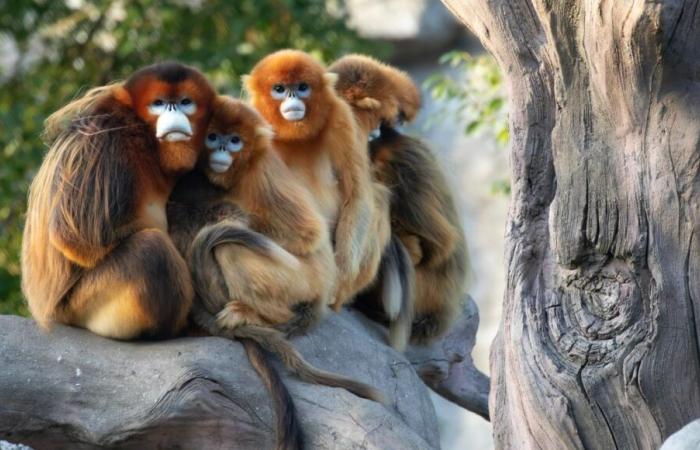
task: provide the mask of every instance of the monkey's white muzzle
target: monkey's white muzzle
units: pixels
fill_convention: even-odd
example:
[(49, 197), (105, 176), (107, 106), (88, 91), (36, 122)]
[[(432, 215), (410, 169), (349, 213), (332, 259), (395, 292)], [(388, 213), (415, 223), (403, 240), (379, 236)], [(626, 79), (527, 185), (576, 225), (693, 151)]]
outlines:
[(212, 171), (216, 173), (223, 173), (227, 171), (233, 162), (233, 158), (231, 154), (227, 151), (214, 151), (210, 156), (209, 161), (209, 165)]
[(303, 101), (295, 97), (289, 97), (280, 104), (280, 112), (285, 120), (290, 121), (298, 121), (302, 120), (305, 116), (305, 105)]
[(371, 130), (368, 136), (368, 140), (369, 142), (373, 141), (381, 136), (381, 131), (380, 127), (374, 128), (376, 129)]
[(165, 110), (159, 116), (156, 125), (156, 136), (159, 140), (174, 141), (182, 141), (189, 140), (192, 135), (192, 129), (189, 120), (185, 114), (178, 110)]

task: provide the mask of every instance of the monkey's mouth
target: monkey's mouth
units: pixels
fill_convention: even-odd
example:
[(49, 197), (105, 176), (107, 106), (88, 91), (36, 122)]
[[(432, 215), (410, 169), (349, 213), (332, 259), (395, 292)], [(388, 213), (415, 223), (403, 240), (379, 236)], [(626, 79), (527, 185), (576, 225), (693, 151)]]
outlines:
[(296, 98), (287, 98), (280, 106), (280, 112), (284, 119), (288, 121), (299, 121), (305, 118), (305, 112), (306, 108), (304, 102)]
[(216, 151), (210, 155), (209, 164), (210, 169), (214, 172), (219, 174), (226, 172), (233, 163), (233, 159), (231, 155), (227, 152), (223, 151)]
[(159, 139), (171, 142), (184, 141), (188, 140), (193, 136), (186, 132), (178, 130), (173, 130), (159, 137)]

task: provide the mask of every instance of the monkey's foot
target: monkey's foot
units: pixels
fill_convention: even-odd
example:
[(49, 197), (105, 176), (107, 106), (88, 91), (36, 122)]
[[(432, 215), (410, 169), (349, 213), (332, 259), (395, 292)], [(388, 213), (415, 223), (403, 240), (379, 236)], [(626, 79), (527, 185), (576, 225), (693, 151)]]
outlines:
[(254, 309), (247, 305), (239, 301), (234, 301), (228, 303), (217, 315), (217, 325), (222, 328), (232, 329), (244, 325), (254, 325), (265, 326), (265, 323)]

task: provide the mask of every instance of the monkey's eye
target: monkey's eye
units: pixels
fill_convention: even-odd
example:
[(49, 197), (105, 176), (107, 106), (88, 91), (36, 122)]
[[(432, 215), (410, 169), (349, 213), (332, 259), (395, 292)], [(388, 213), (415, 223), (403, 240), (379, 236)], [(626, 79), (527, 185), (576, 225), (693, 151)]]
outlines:
[(214, 133), (209, 133), (206, 138), (205, 144), (208, 149), (214, 150), (218, 148), (219, 146), (219, 138), (218, 134)]
[(159, 115), (164, 112), (166, 108), (166, 104), (164, 100), (162, 99), (155, 99), (148, 107), (148, 109), (150, 113), (155, 115)]
[(179, 109), (185, 114), (189, 115), (195, 112), (196, 108), (196, 106), (194, 102), (191, 98), (187, 97), (184, 97), (180, 100), (179, 105)]
[(306, 98), (310, 95), (311, 91), (311, 89), (307, 82), (301, 82), (297, 87), (297, 92), (299, 97), (302, 98)]
[(243, 147), (243, 142), (240, 136), (234, 134), (230, 139), (226, 147), (228, 151), (232, 152), (236, 152), (240, 151)]
[(284, 99), (286, 91), (286, 89), (284, 85), (279, 83), (272, 86), (271, 95), (274, 99), (279, 100)]

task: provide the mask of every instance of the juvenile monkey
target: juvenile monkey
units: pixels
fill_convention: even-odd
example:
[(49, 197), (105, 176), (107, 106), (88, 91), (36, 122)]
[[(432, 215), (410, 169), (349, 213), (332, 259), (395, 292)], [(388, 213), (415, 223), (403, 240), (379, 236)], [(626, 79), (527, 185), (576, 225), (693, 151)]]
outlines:
[[(314, 316), (320, 317), (332, 298), (336, 273), (334, 257), (328, 233), (322, 217), (315, 208), (309, 192), (294, 178), (272, 147), (272, 130), (256, 111), (241, 101), (222, 96), (215, 100), (214, 112), (205, 137), (206, 161), (202, 169), (209, 181), (224, 192), (222, 199), (240, 207), (250, 217), (246, 226), (270, 239), (274, 244), (275, 263), (244, 246), (212, 246), (226, 286), (227, 305), (207, 304), (212, 295), (202, 295), (207, 310), (218, 312), (219, 325), (226, 328), (234, 328), (239, 325), (280, 326), (290, 321), (294, 315), (295, 306), (300, 303), (310, 304)], [(199, 277), (204, 263), (194, 259), (193, 264), (195, 276)], [(201, 252), (195, 252), (192, 257), (197, 257)]]
[(50, 148), (30, 188), (27, 216), (22, 247), (22, 289), (34, 318), (43, 326), (56, 322), (82, 327), (111, 338), (130, 339), (142, 336), (163, 337), (176, 335), (184, 325), (194, 294), (187, 266), (168, 236), (165, 204), (178, 177), (194, 167), (201, 150), (214, 92), (205, 77), (195, 69), (172, 61), (147, 67), (136, 72), (124, 82), (91, 90), (84, 97), (69, 104), (47, 119), (45, 136)]
[(356, 123), (350, 108), (334, 91), (335, 75), (326, 73), (323, 66), (306, 53), (293, 50), (281, 50), (262, 59), (244, 80), (254, 106), (272, 126), (275, 132), (273, 140), (274, 146), (285, 163), (311, 193), (316, 206), (324, 218), (332, 238), (338, 270), (338, 280), (332, 306), (337, 309), (371, 283), (376, 275), (381, 255), (389, 237), (388, 215), (382, 215), (377, 210), (377, 203), (388, 202), (388, 194), (381, 186), (372, 184), (365, 140)]
[[(420, 106), (420, 92), (407, 74), (364, 55), (349, 55), (337, 61), (329, 69), (338, 75), (337, 91), (352, 106), (358, 121), (373, 130), (369, 145), (373, 171), (377, 179), (392, 189), (391, 215), (392, 235), (399, 239), (411, 258), (415, 272), (415, 317), (412, 324), (411, 343), (424, 344), (445, 333), (459, 316), (468, 268), (468, 260), (465, 239), (452, 195), (442, 172), (432, 153), (420, 140), (401, 134), (396, 127), (403, 122), (414, 120)], [(365, 295), (361, 301), (371, 303), (374, 296)]]

